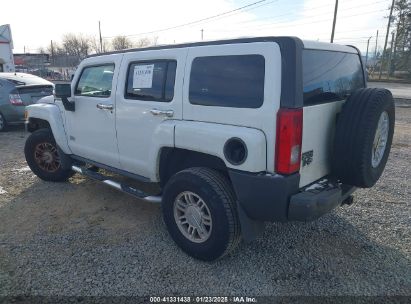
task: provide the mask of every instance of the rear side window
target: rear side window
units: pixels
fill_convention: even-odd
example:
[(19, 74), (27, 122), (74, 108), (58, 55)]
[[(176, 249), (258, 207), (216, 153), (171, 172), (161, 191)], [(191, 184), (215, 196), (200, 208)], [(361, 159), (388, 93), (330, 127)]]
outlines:
[(103, 65), (97, 66), (85, 67), (82, 72), (79, 80), (76, 86), (75, 95), (78, 95), (92, 97), (109, 97), (111, 94), (112, 85), (112, 81), (114, 73), (114, 63), (109, 65)]
[(198, 57), (193, 60), (191, 69), (189, 89), (189, 100), (191, 104), (209, 106), (231, 107), (244, 108), (258, 108), (264, 103), (264, 94), (265, 58), (260, 55), (234, 55), (230, 56), (216, 56)]
[(346, 99), (354, 90), (365, 87), (362, 66), (358, 54), (318, 50), (303, 50), (303, 80), (304, 106)]
[(157, 60), (159, 61), (145, 62), (138, 62), (130, 64), (128, 73), (125, 96), (126, 99), (133, 99), (155, 101), (164, 102), (168, 102), (172, 100), (174, 96), (174, 87), (177, 61), (163, 60)]

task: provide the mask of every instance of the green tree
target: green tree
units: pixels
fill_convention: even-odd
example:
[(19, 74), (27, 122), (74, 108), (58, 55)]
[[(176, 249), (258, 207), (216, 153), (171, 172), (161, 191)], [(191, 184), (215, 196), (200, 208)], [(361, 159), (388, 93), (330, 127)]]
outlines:
[(396, 0), (394, 6), (393, 14), (394, 28), (395, 33), (394, 38), (393, 48), (388, 50), (391, 55), (391, 75), (394, 71), (398, 71), (403, 74), (408, 72), (408, 75), (403, 75), (411, 78), (411, 59), (410, 61), (411, 53), (411, 0)]

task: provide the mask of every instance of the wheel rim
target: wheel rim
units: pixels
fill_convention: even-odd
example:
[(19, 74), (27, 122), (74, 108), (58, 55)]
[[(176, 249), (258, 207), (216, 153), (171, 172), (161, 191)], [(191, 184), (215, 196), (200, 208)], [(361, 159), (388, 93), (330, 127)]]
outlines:
[(212, 229), (212, 220), (210, 211), (204, 200), (198, 195), (190, 191), (186, 191), (179, 194), (174, 201), (174, 219), (181, 233), (189, 240), (196, 243), (203, 243), (210, 237)]
[(372, 167), (375, 168), (381, 163), (382, 158), (383, 158), (387, 143), (388, 139), (389, 127), (389, 118), (388, 114), (385, 110), (381, 115), (379, 119), (377, 128), (373, 143), (371, 162), (372, 163)]
[(60, 158), (58, 154), (57, 149), (53, 144), (49, 143), (41, 143), (37, 145), (36, 146), (34, 152), (34, 157), (35, 161), (40, 168), (45, 171), (50, 173), (54, 172), (58, 170), (60, 166)]

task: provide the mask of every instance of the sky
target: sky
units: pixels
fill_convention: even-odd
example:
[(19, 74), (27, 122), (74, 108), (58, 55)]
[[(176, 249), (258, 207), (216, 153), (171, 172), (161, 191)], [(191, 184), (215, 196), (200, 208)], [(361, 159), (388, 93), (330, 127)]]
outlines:
[[(133, 42), (145, 37), (152, 38), (157, 36), (159, 44), (169, 44), (196, 41), (200, 41), (203, 29), (203, 40), (215, 40), (227, 38), (262, 36), (296, 36), (306, 40), (330, 41), (335, 0), (267, 0), (241, 10), (202, 22), (164, 31), (159, 30), (180, 25), (226, 12), (255, 2), (258, 0), (176, 0), (172, 1), (160, 0), (136, 0), (96, 1), (74, 0), (66, 1), (44, 0), (22, 0), (18, 1), (4, 0), (1, 4), (1, 11), (0, 24), (11, 24), (15, 53), (28, 52), (37, 52), (40, 47), (49, 47), (51, 39), (55, 43), (59, 43), (65, 33), (81, 33), (87, 36), (98, 37), (98, 24), (100, 20), (103, 39), (108, 40), (115, 35), (127, 35)], [(378, 48), (383, 48), (389, 11), (391, 0), (339, 0), (335, 37), (335, 43), (356, 45), (365, 54), (368, 38), (372, 36), (370, 43), (370, 53), (374, 53), (376, 38), (376, 31), (379, 30)]]

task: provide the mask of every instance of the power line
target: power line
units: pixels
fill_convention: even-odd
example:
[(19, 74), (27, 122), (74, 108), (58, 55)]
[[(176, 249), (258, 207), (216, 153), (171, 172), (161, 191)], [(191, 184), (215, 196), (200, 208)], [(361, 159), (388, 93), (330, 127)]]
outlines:
[[(247, 5), (243, 6), (239, 8), (228, 11), (215, 15), (204, 18), (186, 23), (157, 30), (150, 31), (136, 34), (126, 35), (124, 36), (128, 37), (144, 35), (150, 34), (157, 33), (174, 29), (184, 27), (190, 25), (196, 24), (204, 21), (212, 19), (232, 13), (246, 8), (251, 7), (256, 5), (268, 1), (266, 0), (260, 0)], [(107, 38), (112, 38), (116, 36), (107, 36), (109, 37), (104, 37)]]
[[(283, 21), (264, 24), (256, 27), (248, 27), (244, 28), (244, 27), (234, 29), (229, 31), (225, 31), (225, 32), (229, 32), (236, 31), (243, 29), (252, 30), (269, 29), (273, 27), (274, 26), (276, 26), (276, 28), (293, 27), (299, 26), (316, 23), (327, 22), (332, 20), (329, 18), (325, 18), (327, 19), (323, 19), (307, 22), (298, 23), (292, 24), (283, 24), (286, 23), (292, 23), (290, 22), (285, 22)], [(344, 19), (362, 15), (372, 14), (373, 13), (385, 11), (385, 8), (384, 10), (380, 10), (372, 11), (365, 13), (356, 14), (344, 16)], [(308, 17), (307, 19), (311, 18), (312, 17)], [(314, 17), (316, 16), (311, 16)]]
[[(377, 29), (381, 30), (382, 28), (369, 27), (369, 28), (356, 29), (354, 30), (338, 31), (338, 34), (343, 34), (355, 32), (359, 32), (374, 31)], [(227, 31), (215, 30), (210, 29), (207, 31), (216, 33), (217, 32), (230, 32), (238, 30), (236, 29), (235, 29)], [(330, 32), (325, 32), (317, 33), (317, 32), (314, 34), (321, 36), (321, 37), (327, 35), (328, 37), (329, 33)], [(343, 38), (337, 37), (335, 39), (340, 40), (338, 39), (343, 39)], [(352, 39), (349, 37), (345, 37), (345, 38), (350, 39)], [(370, 36), (363, 36), (367, 38)], [(380, 37), (380, 39), (383, 39), (383, 37)]]
[[(272, 20), (285, 19), (283, 18), (279, 18), (277, 17), (282, 17), (294, 15), (294, 13), (286, 13), (284, 14), (276, 15), (268, 17), (256, 19), (248, 21), (240, 22), (234, 24), (242, 24), (260, 22), (264, 20), (269, 20), (274, 19)], [(343, 12), (367, 6), (374, 4), (382, 3), (387, 1), (383, 0), (385, 1), (378, 1), (369, 3), (365, 5), (364, 4), (356, 6), (351, 7), (346, 9), (339, 9), (339, 12)], [(305, 8), (303, 12), (320, 9), (322, 8), (326, 8), (326, 6), (322, 5), (321, 6), (311, 7), (306, 9)], [(312, 15), (308, 16), (303, 16), (306, 18), (315, 18), (319, 16), (317, 15)], [(299, 6), (295, 6), (291, 8), (298, 7)]]
[(212, 22), (216, 22), (214, 21), (220, 20), (224, 18), (228, 18), (239, 14), (242, 13), (247, 12), (253, 10), (254, 10), (263, 6), (265, 6), (278, 1), (280, 0), (272, 0), (272, 1), (265, 3), (246, 9), (230, 14), (226, 16), (224, 15), (225, 16), (216, 17), (215, 19), (206, 21), (207, 22), (201, 22), (202, 24), (206, 24)]
[[(204, 23), (214, 22), (217, 20), (230, 17), (240, 13), (259, 8), (259, 7), (270, 4), (279, 0), (274, 0), (267, 3), (263, 3), (268, 0), (260, 0), (233, 10), (232, 10), (208, 17), (183, 24), (166, 28), (136, 34), (126, 35), (126, 37), (130, 37), (149, 34), (161, 32), (183, 27), (199, 23), (206, 24)], [(261, 22), (261, 20), (271, 19), (275, 19), (277, 17), (292, 15), (292, 13), (288, 13), (280, 15), (274, 16), (267, 18), (259, 19), (251, 21), (237, 22), (233, 24), (243, 24), (253, 22)], [(340, 11), (346, 11), (357, 8), (379, 3), (386, 2), (384, 1), (375, 1), (366, 5), (360, 5), (348, 8)], [(255, 29), (263, 29), (271, 27), (272, 25), (284, 23), (285, 22), (277, 22), (261, 25)], [(321, 20), (317, 20), (309, 23), (313, 23), (326, 22), (330, 19), (323, 19)], [(303, 11), (307, 11), (315, 9), (325, 7), (323, 6), (307, 8)], [(296, 26), (308, 24), (308, 23), (302, 23), (298, 24), (290, 25), (291, 26)], [(373, 12), (364, 13), (367, 14), (382, 11), (386, 11), (385, 10), (371, 11)], [(318, 16), (307, 16), (304, 18), (314, 18)], [(349, 17), (356, 16), (364, 14), (355, 14), (357, 15), (346, 16), (344, 17)], [(116, 36), (108, 36), (102, 38), (111, 38)], [(347, 2), (353, 2), (357, 0), (355, 0)], [(246, 29), (254, 29), (248, 27)], [(211, 32), (217, 32), (212, 30), (211, 30)], [(278, 27), (284, 27), (283, 25)], [(227, 32), (232, 32), (230, 31), (224, 31)]]

